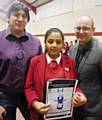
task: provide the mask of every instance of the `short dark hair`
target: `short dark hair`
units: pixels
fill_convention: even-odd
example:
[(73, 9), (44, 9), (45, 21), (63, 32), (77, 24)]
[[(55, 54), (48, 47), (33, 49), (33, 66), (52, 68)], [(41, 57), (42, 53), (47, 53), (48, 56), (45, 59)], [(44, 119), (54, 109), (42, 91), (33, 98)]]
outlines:
[(29, 9), (23, 4), (19, 2), (20, 3), (15, 3), (11, 5), (8, 11), (7, 16), (9, 19), (11, 14), (11, 13), (15, 11), (22, 10), (24, 11), (28, 19), (28, 22), (30, 20)]

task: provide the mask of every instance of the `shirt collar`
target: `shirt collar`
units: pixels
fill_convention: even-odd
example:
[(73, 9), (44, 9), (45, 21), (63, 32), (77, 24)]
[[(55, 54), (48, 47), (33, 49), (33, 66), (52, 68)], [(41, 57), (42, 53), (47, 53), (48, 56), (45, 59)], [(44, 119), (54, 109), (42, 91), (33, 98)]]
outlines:
[(83, 49), (82, 50), (86, 51), (92, 48), (93, 42), (93, 40), (91, 38), (90, 41), (83, 46), (82, 47), (79, 43), (79, 49)]
[(6, 39), (8, 40), (15, 41), (19, 39), (22, 41), (27, 41), (28, 40), (28, 36), (27, 36), (26, 32), (22, 32), (22, 34), (20, 38), (18, 38), (12, 34), (9, 27), (8, 27), (6, 31)]
[(54, 60), (58, 63), (56, 64), (59, 64), (61, 60), (61, 53), (60, 56), (55, 59), (52, 59), (46, 52), (46, 57), (48, 65), (52, 60)]

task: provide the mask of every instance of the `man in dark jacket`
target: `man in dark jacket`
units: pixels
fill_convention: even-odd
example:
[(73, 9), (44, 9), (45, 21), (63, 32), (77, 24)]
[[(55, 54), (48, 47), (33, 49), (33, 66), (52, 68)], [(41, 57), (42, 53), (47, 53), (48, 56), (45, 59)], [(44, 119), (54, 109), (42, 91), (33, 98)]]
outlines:
[(75, 116), (75, 120), (102, 120), (102, 43), (95, 39), (93, 36), (95, 30), (94, 23), (92, 18), (88, 16), (83, 16), (77, 20), (75, 28), (76, 36), (79, 42), (78, 44), (73, 47), (72, 48), (70, 51), (70, 55), (74, 58), (75, 58), (77, 66), (79, 80), (79, 84), (84, 93), (86, 94), (88, 101), (87, 105), (81, 108), (76, 109)]

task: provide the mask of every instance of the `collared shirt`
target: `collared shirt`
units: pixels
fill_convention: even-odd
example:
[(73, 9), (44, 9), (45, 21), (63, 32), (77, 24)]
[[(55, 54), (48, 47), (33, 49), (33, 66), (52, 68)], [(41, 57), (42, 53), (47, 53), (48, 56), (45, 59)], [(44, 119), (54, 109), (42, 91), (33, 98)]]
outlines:
[(24, 32), (20, 38), (17, 38), (13, 35), (11, 33), (9, 29), (7, 29), (0, 32), (0, 89), (1, 91), (12, 92), (19, 92), (24, 91), (24, 86), (25, 80), (28, 64), (30, 58), (36, 55), (41, 53), (42, 51), (41, 45), (39, 39), (38, 39), (34, 36), (26, 32)]
[(56, 64), (59, 64), (61, 60), (61, 53), (60, 56), (58, 58), (54, 59), (52, 59), (47, 53), (46, 56), (47, 61), (48, 65), (52, 60), (54, 60), (58, 63)]
[(90, 40), (88, 43), (83, 46), (82, 47), (79, 43), (77, 54), (75, 60), (76, 58), (76, 62), (77, 68), (78, 69), (80, 63), (83, 57), (88, 50), (92, 49), (93, 40)]

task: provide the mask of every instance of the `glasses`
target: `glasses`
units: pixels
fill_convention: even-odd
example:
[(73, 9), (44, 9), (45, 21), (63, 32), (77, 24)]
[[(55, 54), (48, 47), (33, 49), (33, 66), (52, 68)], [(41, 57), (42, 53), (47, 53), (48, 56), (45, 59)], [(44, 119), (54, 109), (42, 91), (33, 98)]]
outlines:
[(77, 26), (79, 27), (74, 27), (75, 31), (80, 31), (81, 30), (85, 32), (86, 31), (90, 30), (92, 28), (88, 27), (81, 27)]

